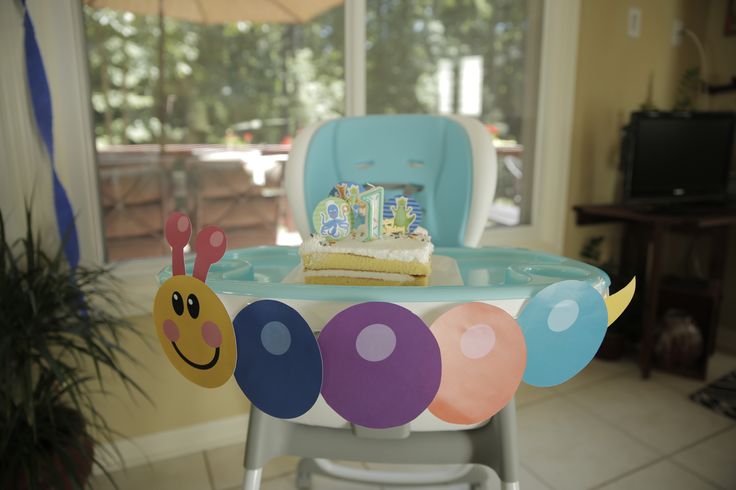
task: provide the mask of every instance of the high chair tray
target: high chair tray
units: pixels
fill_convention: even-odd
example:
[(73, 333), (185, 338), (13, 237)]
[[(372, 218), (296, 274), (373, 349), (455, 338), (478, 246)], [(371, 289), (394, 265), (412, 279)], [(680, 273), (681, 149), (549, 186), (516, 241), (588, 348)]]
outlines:
[[(314, 332), (320, 333), (329, 321), (347, 308), (365, 302), (385, 302), (397, 304), (415, 314), (427, 325), (431, 325), (443, 313), (456, 306), (471, 302), (479, 302), (498, 307), (516, 319), (526, 303), (545, 287), (566, 280), (585, 281), (604, 297), (608, 294), (609, 278), (605, 273), (587, 264), (555, 255), (514, 248), (436, 248), (434, 253), (432, 279), (429, 286), (341, 286), (304, 284), (300, 282), (300, 259), (297, 247), (268, 246), (231, 250), (210, 269), (206, 283), (217, 294), (232, 319), (249, 304), (266, 299), (275, 300), (294, 308)], [(320, 394), (316, 402), (307, 412), (293, 420), (302, 424), (336, 428), (348, 428), (351, 424), (331, 408)], [(425, 409), (410, 425), (412, 431), (463, 430), (471, 426), (444, 422)], [(161, 283), (171, 277), (171, 267), (167, 267), (158, 274)], [(186, 269), (191, 272), (194, 258), (186, 261)]]
[[(300, 261), (297, 247), (266, 246), (231, 250), (218, 263), (213, 265), (207, 278), (207, 284), (219, 295), (253, 296), (300, 300), (323, 300), (352, 302), (389, 300), (395, 302), (482, 301), (529, 298), (545, 287), (560, 281), (573, 279), (587, 282), (602, 294), (606, 293), (611, 280), (604, 272), (585, 263), (550, 254), (515, 248), (455, 248), (437, 247), (434, 252), (433, 271), (429, 286), (353, 286), (309, 285), (298, 282)], [(171, 277), (171, 268), (167, 267), (158, 274), (160, 283)], [(188, 272), (193, 267), (193, 260), (188, 260), (186, 265)]]

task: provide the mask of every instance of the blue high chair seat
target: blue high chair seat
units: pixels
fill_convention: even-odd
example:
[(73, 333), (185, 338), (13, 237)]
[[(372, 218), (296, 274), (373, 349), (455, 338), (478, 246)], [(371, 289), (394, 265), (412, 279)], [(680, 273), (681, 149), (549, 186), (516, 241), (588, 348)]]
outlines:
[(324, 199), (337, 182), (345, 181), (383, 185), (385, 189), (385, 200), (402, 193), (411, 193), (423, 209), (423, 227), (428, 229), (436, 246), (476, 246), (480, 240), (494, 195), (496, 183), (496, 154), (490, 136), (479, 122), (470, 118), (421, 115), (379, 115), (339, 119), (308, 127), (299, 134), (293, 145), (285, 176), (287, 195), (299, 231), (303, 237), (311, 233), (311, 212), (320, 200)]
[[(477, 246), (483, 233), (496, 185), (496, 154), (490, 136), (477, 120), (454, 116), (408, 115), (377, 115), (337, 119), (302, 129), (294, 142), (286, 168), (285, 183), (290, 206), (298, 230), (303, 237), (313, 233), (311, 214), (317, 203), (326, 197), (335, 184), (342, 181), (383, 185), (387, 199), (399, 194), (411, 194), (423, 208), (423, 224), (436, 246)], [(319, 417), (300, 417), (295, 420), (275, 419), (253, 406), (251, 410), (245, 459), (245, 490), (253, 490), (259, 487), (262, 467), (272, 458), (281, 455), (302, 455), (297, 476), (297, 488), (309, 489), (311, 475), (317, 473), (347, 480), (385, 485), (423, 488), (432, 485), (465, 482), (475, 489), (486, 488), (492, 469), (498, 474), (504, 489), (518, 489), (518, 463), (516, 437), (515, 405), (513, 400), (485, 424), (417, 430), (412, 424), (390, 429), (343, 428), (319, 422)], [(450, 470), (429, 469), (425, 474), (412, 474), (361, 470), (332, 463), (330, 459), (402, 464), (461, 465)]]

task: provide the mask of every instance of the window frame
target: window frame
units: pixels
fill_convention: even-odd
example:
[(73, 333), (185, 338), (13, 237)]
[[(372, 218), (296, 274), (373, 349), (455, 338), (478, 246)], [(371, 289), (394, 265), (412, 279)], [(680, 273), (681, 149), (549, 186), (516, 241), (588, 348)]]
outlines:
[[(507, 228), (491, 228), (484, 233), (481, 244), (487, 246), (520, 246), (558, 253), (562, 252), (566, 219), (569, 215), (567, 197), (574, 103), (580, 8), (580, 0), (545, 0), (543, 9), (540, 69), (533, 179), (531, 224)], [(57, 150), (57, 170), (68, 191), (77, 216), (81, 255), (87, 263), (104, 264), (104, 241), (99, 200), (86, 45), (84, 34), (82, 6), (78, 0), (47, 2), (28, 0), (49, 77), (55, 116), (54, 132)], [(345, 13), (346, 35), (346, 59), (346, 114), (353, 115), (365, 114), (365, 50), (360, 48), (365, 45), (365, 0), (346, 0)], [(149, 314), (157, 286), (156, 273), (171, 261), (169, 257), (140, 259), (111, 263), (126, 292), (130, 314)], [(22, 136), (28, 125), (12, 125), (9, 117), (0, 119), (0, 129)], [(28, 185), (17, 185), (13, 201), (22, 203)], [(19, 180), (27, 183), (33, 180), (27, 171), (15, 169), (15, 173), (23, 175)], [(12, 148), (7, 153), (16, 158)]]
[(566, 220), (568, 216), (568, 189), (575, 97), (575, 89), (580, 8), (580, 0), (569, 0), (553, 1), (544, 1), (538, 91), (536, 135), (533, 151), (533, 162), (531, 223), (508, 228), (498, 227), (486, 230), (480, 242), (484, 246), (518, 246), (559, 254), (563, 251)]
[[(568, 204), (568, 188), (577, 60), (577, 51), (580, 11), (580, 0), (545, 0), (543, 4), (542, 28), (539, 52), (540, 59), (534, 145), (532, 156), (533, 165), (531, 215), (531, 223), (509, 227), (495, 227), (484, 231), (480, 246), (511, 246), (537, 249), (558, 254), (562, 253)], [(364, 115), (366, 111), (366, 89), (365, 68), (366, 64), (365, 37), (366, 0), (346, 0), (345, 24), (351, 28), (346, 30), (346, 116)]]

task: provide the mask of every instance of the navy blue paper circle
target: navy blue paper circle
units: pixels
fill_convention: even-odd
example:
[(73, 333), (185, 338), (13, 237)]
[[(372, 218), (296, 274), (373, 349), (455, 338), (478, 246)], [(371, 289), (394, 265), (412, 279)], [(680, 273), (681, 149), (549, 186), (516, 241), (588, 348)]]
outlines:
[(248, 305), (237, 314), (233, 322), (237, 346), (238, 361), (234, 374), (236, 381), (245, 395), (257, 408), (274, 417), (287, 419), (300, 416), (313, 406), (320, 392), (322, 381), (322, 360), (316, 339), (308, 324), (298, 312), (286, 304), (272, 300), (261, 300)]

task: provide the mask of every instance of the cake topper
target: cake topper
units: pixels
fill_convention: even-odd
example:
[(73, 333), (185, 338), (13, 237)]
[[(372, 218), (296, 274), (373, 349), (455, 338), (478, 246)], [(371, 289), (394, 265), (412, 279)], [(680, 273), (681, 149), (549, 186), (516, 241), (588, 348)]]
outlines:
[(366, 232), (365, 241), (380, 239), (382, 235), (383, 223), (384, 191), (383, 187), (379, 186), (374, 186), (360, 194), (360, 198), (366, 205), (366, 216), (365, 220), (366, 228)]
[(405, 235), (414, 232), (421, 222), (423, 214), (420, 206), (415, 199), (410, 196), (400, 195), (389, 199), (384, 207), (384, 217), (389, 218), (383, 222), (388, 222), (390, 229)]
[(371, 241), (381, 238), (387, 225), (389, 228), (388, 233), (399, 232), (403, 229), (407, 229), (415, 219), (411, 208), (400, 211), (405, 228), (397, 229), (393, 229), (393, 220), (388, 224), (384, 219), (384, 189), (380, 186), (375, 186), (369, 183), (364, 186), (353, 182), (344, 181), (335, 185), (328, 197), (317, 204), (313, 212), (312, 221), (316, 233), (331, 241), (337, 241), (357, 234), (359, 227), (365, 226), (363, 241)]
[(315, 208), (313, 214), (313, 225), (316, 232), (320, 235), (332, 241), (342, 240), (350, 235), (353, 229), (353, 212), (348, 202), (341, 198), (337, 197), (329, 197), (319, 202)]
[(364, 222), (365, 208), (365, 204), (361, 201), (359, 196), (366, 188), (362, 185), (354, 182), (344, 181), (337, 184), (330, 193), (330, 196), (340, 197), (340, 198), (345, 200), (351, 207), (353, 212), (353, 229), (356, 230)]

